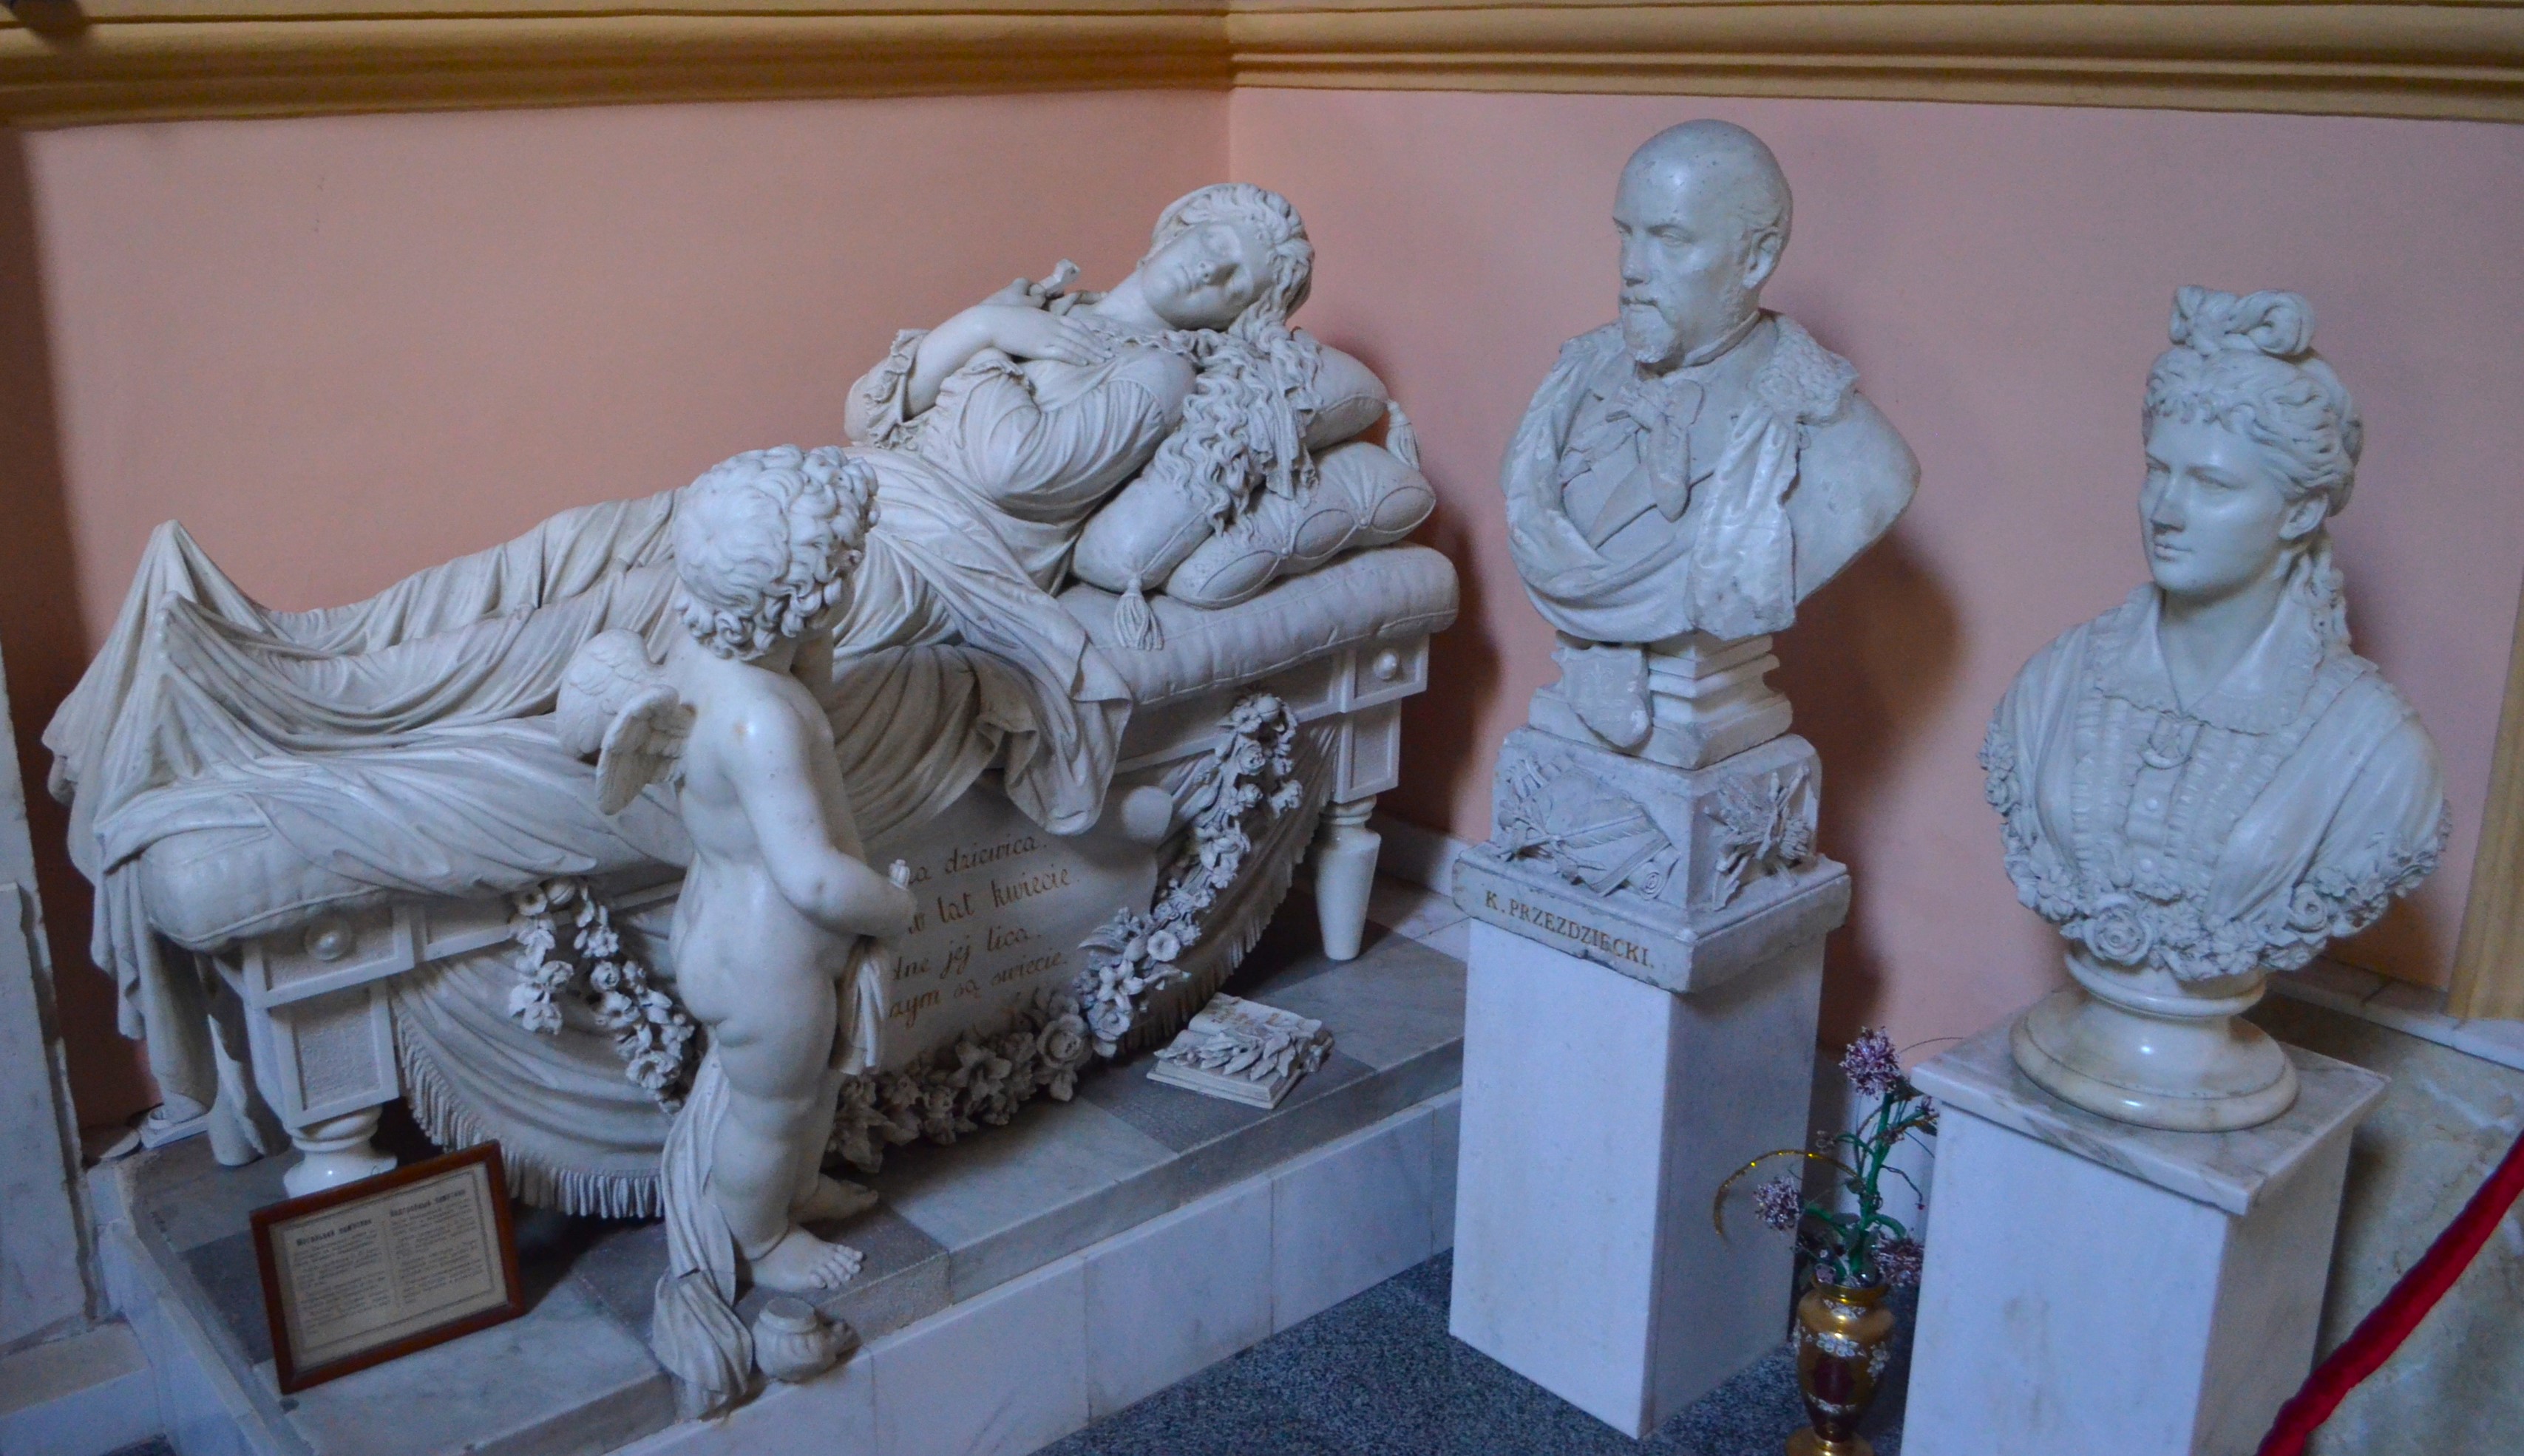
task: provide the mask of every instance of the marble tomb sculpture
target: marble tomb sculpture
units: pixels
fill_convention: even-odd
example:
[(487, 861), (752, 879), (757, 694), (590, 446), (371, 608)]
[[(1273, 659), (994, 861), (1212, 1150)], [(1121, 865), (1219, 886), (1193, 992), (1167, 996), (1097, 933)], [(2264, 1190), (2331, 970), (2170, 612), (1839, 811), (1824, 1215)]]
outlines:
[[(1399, 701), (1426, 687), (1426, 639), (1453, 620), (1456, 579), (1442, 556), (1398, 542), (1434, 504), (1402, 419), (1372, 372), (1288, 324), (1311, 283), (1312, 250), (1295, 210), (1260, 187), (1202, 188), (1164, 210), (1145, 259), (1108, 293), (1073, 292), (1069, 269), (1003, 289), (932, 329), (905, 332), (836, 408), (849, 433), (844, 477), (873, 479), (877, 502), (849, 593), (799, 642), (793, 673), (821, 706), (868, 864), (904, 859), (916, 912), (894, 942), (875, 1070), (841, 1077), (831, 1150), (863, 1170), (893, 1145), (1005, 1121), (1029, 1095), (1066, 1096), (1090, 1060), (1164, 1043), (1223, 982), (1280, 899), (1311, 837), (1328, 950), (1354, 955), (1378, 845), (1365, 820), (1397, 772)], [(381, 1104), (400, 1095), (437, 1141), (501, 1141), (519, 1195), (576, 1213), (658, 1213), (658, 1161), (709, 1038), (679, 992), (672, 920), (697, 839), (664, 784), (600, 808), (600, 771), (563, 741), (553, 712), (570, 662), (615, 631), (658, 663), (689, 634), (674, 605), (690, 491), (567, 510), (507, 545), (418, 573), (362, 604), (286, 613), (253, 603), (171, 522), (156, 534), (107, 646), (48, 728), (53, 792), (72, 805), (72, 856), (98, 889), (93, 944), (167, 1096), (149, 1130), (160, 1141), (205, 1127), (229, 1164), (295, 1142), (294, 1192), (385, 1167), (368, 1141)]]
[(2147, 456), (2138, 512), (2151, 578), (2120, 607), (2063, 634), (2029, 661), (1994, 713), (1983, 752), (1989, 801), (2002, 816), (2007, 868), (2023, 902), (2063, 931), (2073, 987), (2037, 1003), (2013, 1029), (2014, 1057), (2029, 1078), (2072, 1104), (2123, 1121), (2171, 1130), (2223, 1131), (2266, 1123), (2296, 1100), (2298, 1075), (2279, 1043), (2237, 1016), (2260, 998), (2269, 970), (2302, 967), (2334, 940), (2364, 928), (2434, 870), (2451, 823), (2433, 745), (2411, 708), (2350, 645), (2345, 596), (2326, 522), (2349, 503), (2363, 428), (2346, 386), (2312, 347), (2313, 315), (2299, 295), (2181, 289), (2174, 302), (2170, 347), (2150, 370), (2142, 413)]
[(1743, 127), (1703, 120), (1661, 131), (1627, 160), (1614, 201), (1620, 267), (1619, 320), (1568, 343), (1511, 441), (1501, 471), (1511, 553), (1533, 606), (1556, 631), (1560, 680), (1541, 689), (1499, 753), (1492, 837), (1457, 859), (1454, 898), (1474, 918), (1452, 1333), (1620, 1429), (1638, 1436), (1774, 1342), (1790, 1277), (1789, 1250), (1721, 1245), (1699, 1208), (1748, 1149), (1804, 1142), (1824, 935), (1846, 916), (1848, 874), (1814, 843), (1820, 778), (1814, 748), (1789, 733), (1789, 703), (1765, 683), (1772, 640), (1804, 601), (1890, 528), (1916, 492), (1917, 464), (1900, 436), (1856, 388), (1856, 370), (1760, 299), (1790, 239), (1791, 192), (1774, 156)]

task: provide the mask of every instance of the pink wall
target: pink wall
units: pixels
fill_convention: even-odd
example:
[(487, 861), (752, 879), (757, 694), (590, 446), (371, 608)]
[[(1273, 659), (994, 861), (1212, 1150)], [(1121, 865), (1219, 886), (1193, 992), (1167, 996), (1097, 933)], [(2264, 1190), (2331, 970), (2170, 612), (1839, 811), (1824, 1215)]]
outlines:
[(1609, 319), (1616, 278), (1607, 211), (1626, 152), (1663, 124), (1708, 114), (1752, 126), (1779, 153), (1797, 192), (1796, 236), (1769, 298), (1846, 355), (1923, 461), (1922, 495), (1891, 538), (1811, 605), (1779, 647), (1784, 686), (1826, 765), (1825, 844), (1856, 870), (1854, 924), (1832, 946), (1827, 1037), (1885, 1020), (1903, 1042), (1973, 1032), (2059, 979), (2054, 941), (2004, 881), (1974, 756), (1988, 709), (2028, 655), (2060, 630), (2113, 604), (2143, 576), (2136, 536), (2137, 403), (2177, 284), (2297, 288), (2316, 304), (2320, 341), (2361, 402), (2370, 441), (2357, 501), (2337, 527), (2360, 646), (2415, 703), (2442, 748), (2457, 827), (2444, 868), (2416, 901), (2344, 952), (2414, 982), (2444, 981), (2460, 922), (2524, 560), (2524, 377), (2515, 343), (2524, 309), (2524, 129), (2460, 123), (1915, 104), (1249, 90), (1231, 103), (1233, 170), (1296, 198), (1323, 258), (1307, 323), (1379, 366), (1413, 413), (1442, 504), (1429, 534), (1467, 569), (1467, 611), (1432, 665), (1437, 684), (1406, 721), (1419, 775), (1390, 802), (1403, 815), (1474, 840), (1486, 835), (1492, 752), (1550, 669), (1548, 632), (1523, 598), (1505, 552), (1494, 475), (1503, 445), (1563, 339)]
[[(410, 570), (501, 541), (561, 507), (670, 488), (745, 447), (839, 440), (842, 391), (902, 326), (929, 323), (1020, 274), (1039, 275), (1065, 254), (1106, 282), (1137, 259), (1159, 207), (1225, 170), (1225, 96), (1156, 93), (646, 108), (102, 127), (0, 139), (0, 384), (14, 384), (0, 438), (14, 524), (0, 612), (31, 798), (48, 763), (32, 740), (111, 621), (150, 527), (177, 517), (244, 587), (276, 607), (356, 600)], [(119, 1118), (144, 1097), (128, 1048), (112, 1036), (110, 989), (84, 962), (85, 889), (55, 854), (47, 891), (82, 1116)], [(35, 832), (58, 847), (57, 817)]]

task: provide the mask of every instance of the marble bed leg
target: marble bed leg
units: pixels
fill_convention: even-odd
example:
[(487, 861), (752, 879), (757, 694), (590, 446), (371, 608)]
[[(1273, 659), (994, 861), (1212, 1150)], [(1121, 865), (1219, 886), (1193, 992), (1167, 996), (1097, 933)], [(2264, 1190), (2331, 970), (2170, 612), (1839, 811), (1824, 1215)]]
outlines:
[(1325, 953), (1335, 961), (1347, 961), (1359, 954), (1382, 838), (1366, 826), (1377, 797), (1371, 796), (1327, 806), (1313, 849), (1316, 865), (1316, 897)]
[(381, 1108), (373, 1106), (291, 1129), (291, 1140), (304, 1155), (282, 1178), (285, 1189), (293, 1198), (392, 1170), (397, 1159), (376, 1149), (369, 1140), (379, 1123)]

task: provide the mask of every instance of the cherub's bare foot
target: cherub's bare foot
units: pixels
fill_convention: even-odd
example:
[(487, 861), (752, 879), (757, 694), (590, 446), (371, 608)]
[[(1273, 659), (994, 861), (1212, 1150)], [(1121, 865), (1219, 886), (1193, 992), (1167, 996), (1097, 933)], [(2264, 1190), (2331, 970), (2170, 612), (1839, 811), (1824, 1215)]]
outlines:
[(846, 1220), (867, 1211), (877, 1204), (879, 1197), (875, 1190), (855, 1183), (819, 1174), (810, 1189), (792, 1206), (791, 1215), (794, 1222), (802, 1225)]
[(818, 1293), (841, 1287), (852, 1278), (861, 1266), (863, 1254), (849, 1245), (824, 1240), (794, 1225), (768, 1251), (750, 1260), (752, 1280), (758, 1285), (797, 1293)]

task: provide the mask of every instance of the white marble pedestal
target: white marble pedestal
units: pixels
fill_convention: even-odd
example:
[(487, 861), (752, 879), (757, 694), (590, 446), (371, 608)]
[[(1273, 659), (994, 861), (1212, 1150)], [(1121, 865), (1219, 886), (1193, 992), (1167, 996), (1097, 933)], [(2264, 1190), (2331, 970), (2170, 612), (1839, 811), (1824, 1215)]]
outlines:
[(1723, 1240), (1710, 1221), (1711, 1197), (1725, 1176), (1755, 1154), (1805, 1141), (1822, 958), (1821, 931), (1704, 991), (1684, 995), (1485, 923), (1474, 924), (1469, 967), (1451, 1334), (1635, 1438), (1782, 1340), (1791, 1297), (1791, 1244), (1742, 1218)]
[(1904, 1450), (1921, 1456), (2249, 1456), (2310, 1367), (2354, 1127), (2388, 1085), (2374, 1073), (2290, 1046), (2302, 1092), (2290, 1111), (2257, 1128), (2222, 1134), (2164, 1132), (2111, 1121), (2051, 1097), (2016, 1069), (2004, 1024), (1915, 1069), (1912, 1080), (1941, 1105), (1928, 1252), (1905, 1423)]

